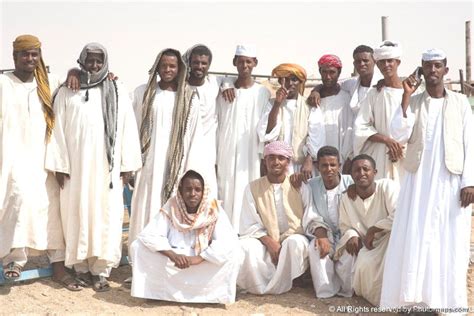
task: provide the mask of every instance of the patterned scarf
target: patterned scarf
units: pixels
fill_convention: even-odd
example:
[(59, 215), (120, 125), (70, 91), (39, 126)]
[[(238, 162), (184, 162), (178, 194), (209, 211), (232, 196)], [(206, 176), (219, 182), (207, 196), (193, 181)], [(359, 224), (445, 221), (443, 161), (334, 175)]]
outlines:
[(195, 253), (197, 256), (209, 246), (214, 231), (218, 216), (218, 211), (217, 200), (214, 199), (208, 200), (209, 188), (206, 186), (203, 193), (202, 199), (199, 205), (197, 212), (193, 214), (187, 212), (185, 203), (179, 191), (179, 189), (176, 195), (169, 200), (169, 202), (171, 209), (167, 210), (163, 208), (160, 211), (164, 213), (169, 219), (177, 230), (184, 233), (196, 230)]
[[(81, 69), (80, 80), (80, 89), (86, 89), (86, 103), (89, 98), (89, 93), (88, 89), (98, 86), (102, 89), (102, 109), (104, 124), (104, 129), (106, 152), (109, 165), (109, 172), (113, 171), (114, 163), (114, 151), (117, 129), (118, 94), (116, 83), (114, 80), (107, 80), (108, 73), (108, 55), (106, 49), (101, 44), (95, 43), (89, 43), (83, 48), (77, 61), (79, 64)], [(85, 68), (85, 62), (88, 53), (99, 53), (103, 54), (103, 67), (96, 73), (90, 73)]]
[(183, 141), (186, 130), (189, 115), (191, 107), (191, 101), (194, 91), (189, 88), (186, 82), (187, 72), (187, 68), (183, 61), (179, 51), (172, 49), (165, 49), (158, 54), (152, 67), (142, 102), (142, 123), (140, 127), (140, 137), (142, 157), (143, 164), (145, 164), (151, 145), (151, 136), (153, 132), (154, 124), (153, 102), (155, 98), (158, 83), (156, 81), (159, 63), (164, 51), (170, 50), (173, 51), (178, 59), (178, 71), (177, 78), (178, 84), (173, 112), (173, 120), (166, 161), (169, 163), (165, 169), (165, 182), (162, 189), (161, 195), (162, 201), (167, 201), (170, 197), (175, 187), (178, 180), (179, 173), (184, 155), (184, 146)]

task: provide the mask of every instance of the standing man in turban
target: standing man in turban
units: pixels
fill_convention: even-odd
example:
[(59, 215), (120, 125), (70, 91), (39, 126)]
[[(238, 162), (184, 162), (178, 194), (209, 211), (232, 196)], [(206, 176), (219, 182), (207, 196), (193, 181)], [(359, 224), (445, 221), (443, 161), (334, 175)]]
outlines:
[(237, 233), (239, 224), (244, 189), (248, 183), (260, 177), (260, 166), (262, 147), (257, 132), (258, 123), (265, 107), (269, 103), (270, 95), (268, 89), (255, 81), (252, 76), (252, 72), (258, 63), (255, 45), (237, 45), (233, 63), (239, 73), (233, 84), (235, 88), (235, 99), (231, 102), (226, 101), (222, 95), (218, 98), (217, 105), (218, 111), (217, 158), (218, 196), (223, 202), (223, 206)]
[(389, 41), (385, 41), (375, 48), (374, 53), (374, 57), (377, 65), (384, 77), (383, 82), (383, 86), (380, 91), (376, 88), (371, 88), (367, 94), (367, 96), (361, 103), (360, 110), (354, 124), (354, 154), (358, 155), (361, 153), (367, 154), (374, 158), (379, 169), (375, 179), (388, 178), (394, 180), (400, 184), (404, 174), (404, 170), (400, 161), (403, 155), (403, 146), (393, 138), (390, 132), (390, 126), (395, 110), (399, 108), (402, 98), (403, 91), (402, 86), (402, 81), (398, 75), (397, 70), (401, 61), (402, 49), (399, 43)]
[(61, 189), (61, 215), (66, 245), (66, 266), (73, 267), (77, 274), (76, 279), (85, 286), (92, 285), (95, 291), (105, 291), (110, 289), (107, 279), (113, 267), (117, 267), (121, 259), (121, 248), (123, 213), (122, 184), (133, 172), (141, 167), (141, 162), (138, 132), (131, 102), (125, 89), (115, 81), (106, 79), (109, 73), (107, 49), (97, 43), (89, 43), (82, 49), (78, 61), (81, 68), (80, 78), (81, 88), (77, 92), (65, 87), (60, 88), (55, 98), (54, 105), (56, 120), (54, 131), (55, 143), (51, 143), (48, 147), (46, 166), (49, 170), (56, 172), (56, 178)]
[[(316, 110), (311, 111), (310, 118), (310, 122), (315, 122), (310, 124), (308, 143), (314, 142), (314, 138), (321, 133), (325, 133), (326, 137), (325, 145), (332, 146), (338, 149), (341, 155), (340, 160), (343, 165), (343, 173), (347, 173), (352, 155), (353, 137), (352, 124), (353, 126), (353, 113), (349, 107), (350, 97), (348, 93), (342, 90), (338, 82), (342, 67), (342, 63), (336, 55), (326, 54), (321, 57), (318, 62), (319, 70), (322, 79), (323, 85), (320, 91), (321, 99), (322, 124), (316, 124), (316, 122), (321, 121), (320, 115)], [(315, 162), (317, 159), (317, 150), (309, 150)]]
[[(282, 140), (291, 145), (295, 154), (289, 166), (289, 173), (301, 172), (306, 180), (312, 177), (313, 164), (311, 156), (309, 155), (305, 146), (308, 133), (308, 124), (310, 111), (310, 107), (306, 104), (306, 98), (303, 96), (307, 77), (305, 69), (296, 64), (285, 63), (280, 65), (273, 69), (272, 76), (277, 77), (281, 86), (276, 93), (276, 98), (271, 100), (267, 106), (263, 115), (260, 120), (258, 130), (260, 141), (265, 143), (277, 140)], [(325, 135), (321, 134), (312, 140), (313, 147), (322, 147), (325, 141)]]
[(401, 106), (396, 110), (392, 124), (392, 132), (395, 139), (407, 147), (404, 162), (406, 173), (401, 190), (386, 259), (381, 302), (381, 307), (397, 307), (419, 305), (431, 308), (465, 308), (463, 313), (467, 312), (468, 303), (467, 299), (466, 276), (469, 263), (471, 227), (471, 205), (474, 201), (474, 123), (471, 108), (466, 96), (445, 89), (443, 77), (448, 73), (446, 53), (439, 49), (429, 49), (422, 54), (421, 66), (426, 88), (425, 92), (412, 96), (420, 84), (414, 73), (403, 81), (403, 93)]
[(52, 141), (51, 136), (55, 120), (51, 102), (51, 94), (60, 84), (58, 78), (48, 74), (42, 56), (41, 43), (37, 37), (30, 35), (20, 35), (13, 43), (13, 58), (15, 65), (14, 72), (0, 75), (0, 256), (3, 262), (3, 276), (8, 280), (18, 279), (27, 260), (29, 254), (35, 254), (30, 250), (46, 250), (53, 267), (53, 279), (72, 291), (81, 289), (64, 270), (64, 245), (59, 206), (59, 188), (54, 178), (54, 174), (47, 171), (44, 165), (46, 150), (46, 144)]
[(274, 141), (265, 146), (264, 153), (264, 159), (268, 171), (267, 175), (249, 183), (245, 189), (240, 222), (240, 244), (245, 254), (245, 258), (240, 270), (237, 285), (250, 293), (259, 294), (282, 294), (292, 289), (292, 281), (303, 274), (308, 267), (308, 248), (309, 242), (304, 234), (302, 224), (303, 213), (312, 212), (312, 204), (310, 190), (304, 185), (298, 190), (291, 185), (287, 174), (288, 166), (293, 156), (292, 148), (283, 141)]

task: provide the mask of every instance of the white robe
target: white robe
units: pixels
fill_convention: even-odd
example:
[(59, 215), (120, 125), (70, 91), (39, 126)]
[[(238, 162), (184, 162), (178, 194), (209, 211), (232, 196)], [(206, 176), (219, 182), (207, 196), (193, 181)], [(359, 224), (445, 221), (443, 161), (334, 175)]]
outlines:
[[(466, 275), (469, 262), (471, 222), (471, 207), (462, 208), (460, 204), (460, 188), (474, 185), (474, 144), (473, 140), (474, 130), (473, 119), (470, 106), (466, 101), (462, 124), (463, 128), (464, 159), (464, 168), (462, 176), (449, 173), (445, 164), (442, 111), (443, 99), (435, 99), (429, 98), (428, 115), (421, 163), (416, 173), (406, 172), (401, 192), (387, 253), (381, 302), (381, 307), (397, 307), (422, 303), (432, 308), (444, 308), (467, 307)], [(407, 110), (407, 118), (403, 118), (400, 108), (395, 115), (392, 130), (396, 138), (405, 144), (411, 133), (414, 122), (414, 115)]]
[(376, 175), (375, 179), (388, 178), (394, 180), (400, 184), (403, 178), (404, 172), (402, 161), (394, 162), (391, 161), (388, 154), (388, 148), (384, 143), (370, 141), (369, 138), (376, 133), (393, 138), (390, 132), (390, 127), (395, 110), (400, 107), (403, 91), (402, 89), (384, 87), (379, 93), (376, 88), (371, 88), (366, 97), (361, 103), (359, 113), (355, 121), (354, 127), (355, 131), (354, 140), (354, 155), (367, 154), (371, 156), (376, 162), (376, 167), (378, 171)]
[[(353, 122), (353, 114), (349, 106), (350, 98), (349, 94), (342, 90), (336, 95), (330, 96), (322, 98), (320, 107), (322, 112), (325, 129), (326, 141), (325, 145), (333, 146), (339, 150), (342, 164), (347, 158), (352, 158), (353, 134), (352, 128)], [(318, 121), (318, 119), (314, 119), (312, 116), (318, 115), (318, 111), (311, 111), (309, 121)], [(309, 131), (309, 135), (317, 135), (319, 131)], [(308, 126), (312, 129), (312, 123)]]
[(270, 94), (267, 88), (255, 82), (252, 87), (245, 89), (235, 89), (236, 97), (232, 103), (226, 102), (220, 95), (217, 102), (218, 110), (218, 132), (217, 145), (218, 150), (217, 154), (218, 196), (223, 202), (223, 206), (234, 228), (238, 232), (244, 190), (248, 183), (260, 177), (260, 163), (263, 146), (260, 142), (257, 131), (258, 123), (265, 107), (269, 101)]
[(372, 304), (377, 306), (380, 301), (385, 253), (388, 245), (396, 204), (398, 198), (399, 188), (397, 183), (389, 179), (382, 179), (375, 182), (376, 186), (375, 191), (372, 195), (364, 200), (357, 196), (355, 201), (351, 200), (345, 193), (342, 197), (339, 212), (340, 217), (339, 221), (341, 231), (343, 234), (336, 247), (336, 257), (347, 254), (345, 247), (348, 241), (353, 237), (360, 237), (362, 242), (369, 228), (373, 226), (382, 229), (382, 232), (376, 233), (373, 243), (373, 249), (369, 250), (365, 246), (361, 248), (353, 265), (353, 277), (352, 286), (356, 294), (365, 298)]
[(232, 227), (223, 209), (219, 207), (219, 212), (217, 221), (210, 245), (200, 255), (205, 261), (197, 265), (193, 265), (186, 269), (178, 269), (171, 260), (157, 251), (172, 250), (177, 253), (192, 256), (196, 255), (194, 250), (195, 242), (195, 230), (188, 232), (182, 232), (177, 230), (163, 212), (159, 213), (138, 236), (131, 246), (131, 255), (133, 262), (133, 278), (131, 295), (135, 297), (193, 303), (215, 303), (226, 304), (235, 303), (237, 274), (239, 270), (241, 254), (237, 236), (233, 231)]
[(357, 116), (360, 108), (360, 103), (363, 101), (367, 94), (369, 89), (373, 86), (377, 84), (380, 79), (383, 79), (383, 76), (376, 70), (375, 70), (371, 81), (368, 87), (361, 86), (361, 81), (359, 76), (347, 79), (340, 83), (341, 89), (349, 93), (351, 97), (350, 102), (350, 107), (353, 112), (354, 116), (354, 121)]
[[(165, 179), (166, 169), (168, 164), (167, 157), (173, 120), (173, 112), (176, 92), (161, 90), (158, 85), (153, 103), (154, 124), (151, 139), (151, 144), (147, 158), (141, 170), (136, 173), (135, 186), (132, 199), (129, 238), (129, 247), (143, 229), (156, 215), (161, 207), (166, 201), (161, 201), (161, 194)], [(194, 97), (191, 102), (191, 107), (188, 119), (186, 131), (183, 141), (184, 145), (184, 154), (179, 177), (180, 179), (184, 171), (192, 169), (199, 172), (206, 179), (212, 178), (209, 174), (214, 171), (208, 169), (210, 164), (206, 163), (203, 150), (203, 134), (201, 122), (200, 109), (198, 99)], [(133, 104), (139, 129), (142, 119), (142, 99), (147, 85), (141, 85), (135, 90)]]
[[(25, 84), (12, 73), (0, 75), (0, 258), (6, 256), (12, 248), (29, 248), (40, 250), (64, 249), (63, 233), (60, 220), (59, 201), (59, 188), (53, 174), (47, 171), (44, 166), (44, 162), (46, 150), (45, 139), (46, 125), (41, 102), (37, 94), (37, 87), (36, 80)], [(49, 76), (50, 87), (53, 92), (60, 84), (59, 80), (53, 76)]]
[[(308, 267), (308, 248), (309, 242), (305, 235), (295, 234), (291, 235), (282, 242), (277, 267), (273, 263), (269, 253), (264, 245), (259, 239), (268, 233), (257, 211), (255, 201), (248, 185), (245, 190), (241, 216), (240, 231), (240, 244), (245, 255), (244, 261), (241, 267), (237, 281), (237, 285), (242, 288), (251, 293), (258, 294), (281, 294), (289, 291), (292, 287), (292, 281), (304, 273)], [(282, 202), (282, 190), (275, 189), (275, 199), (277, 215), (280, 231), (282, 232), (288, 229), (288, 221), (286, 217)], [(312, 212), (312, 204), (310, 192), (306, 186), (302, 186), (300, 190), (303, 202), (304, 212)]]
[(118, 266), (121, 259), (122, 228), (124, 209), (122, 193), (123, 189), (120, 173), (134, 171), (141, 167), (141, 159), (138, 132), (132, 106), (125, 89), (119, 83), (118, 91), (117, 131), (114, 152), (114, 167), (110, 173), (106, 154), (102, 105), (102, 87), (88, 89), (89, 101), (85, 101), (86, 90), (75, 91), (61, 87), (55, 99), (54, 106), (56, 118), (54, 132), (54, 142), (48, 144), (46, 166), (48, 170), (69, 174), (70, 178), (65, 180), (64, 187), (60, 192), (61, 208), (61, 215), (66, 245), (65, 265), (69, 267), (82, 262), (87, 259), (101, 260), (106, 263), (106, 268)]

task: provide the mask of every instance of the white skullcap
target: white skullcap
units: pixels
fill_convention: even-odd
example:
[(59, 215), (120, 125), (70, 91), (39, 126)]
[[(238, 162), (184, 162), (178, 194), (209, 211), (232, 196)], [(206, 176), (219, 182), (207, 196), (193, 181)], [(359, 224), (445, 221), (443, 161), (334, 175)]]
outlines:
[(251, 44), (246, 44), (248, 45), (237, 45), (235, 53), (236, 56), (242, 56), (255, 58), (257, 57), (257, 53), (256, 46)]
[(433, 48), (425, 51), (422, 55), (422, 60), (425, 61), (430, 61), (443, 60), (447, 58), (445, 52), (439, 49)]
[(383, 60), (388, 59), (396, 59), (400, 60), (400, 59), (402, 55), (402, 50), (401, 46), (398, 42), (390, 41), (383, 41), (379, 46), (374, 48), (374, 52), (373, 54), (375, 61)]

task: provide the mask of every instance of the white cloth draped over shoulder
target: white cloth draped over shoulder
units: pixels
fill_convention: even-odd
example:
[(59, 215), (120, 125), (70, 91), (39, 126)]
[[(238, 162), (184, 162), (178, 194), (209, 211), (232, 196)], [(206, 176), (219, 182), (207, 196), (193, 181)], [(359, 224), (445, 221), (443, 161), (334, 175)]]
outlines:
[[(64, 250), (63, 232), (60, 219), (59, 202), (59, 188), (53, 174), (47, 171), (44, 166), (46, 147), (45, 139), (46, 131), (46, 125), (42, 105), (37, 93), (37, 84), (35, 79), (31, 82), (23, 82), (12, 73), (0, 74), (0, 258), (9, 254), (12, 248), (29, 248), (39, 250)], [(60, 84), (58, 77), (50, 75), (49, 82), (51, 91), (55, 90)]]
[(376, 233), (373, 244), (374, 248), (370, 250), (364, 246), (359, 252), (355, 261), (353, 268), (353, 276), (352, 287), (357, 295), (362, 296), (375, 306), (379, 306), (383, 275), (383, 270), (385, 258), (385, 254), (388, 244), (399, 191), (398, 184), (392, 180), (388, 179), (382, 179), (375, 182), (376, 186), (375, 191), (372, 195), (364, 200), (357, 196), (355, 201), (351, 200), (347, 194), (343, 194), (339, 210), (340, 217), (339, 222), (342, 236), (336, 247), (335, 259), (339, 259), (347, 252), (344, 245), (353, 237), (358, 237), (364, 239), (369, 228), (374, 226), (383, 230), (382, 232)]
[[(236, 290), (236, 281), (241, 261), (241, 254), (238, 242), (238, 238), (231, 225), (224, 210), (219, 205), (217, 220), (209, 246), (199, 254), (205, 261), (197, 265), (193, 265), (186, 269), (178, 269), (171, 260), (158, 251), (171, 250), (176, 253), (191, 256), (195, 256), (196, 229), (185, 232), (178, 231), (168, 217), (162, 212), (158, 213), (138, 236), (131, 246), (131, 255), (133, 263), (133, 278), (131, 295), (137, 297), (181, 302), (200, 303), (214, 303), (227, 304), (235, 302)], [(170, 212), (170, 206), (169, 202), (162, 207)]]
[(47, 149), (46, 168), (52, 171), (64, 173), (69, 175), (60, 194), (61, 206), (61, 216), (66, 244), (66, 253), (65, 266), (71, 266), (93, 257), (107, 262), (107, 268), (118, 266), (121, 258), (123, 211), (122, 183), (120, 173), (138, 170), (141, 166), (140, 146), (135, 118), (129, 97), (122, 85), (118, 84), (117, 129), (114, 151), (114, 169), (110, 172), (106, 153), (102, 107), (102, 90), (101, 86), (88, 89), (89, 100), (86, 102), (86, 89), (75, 92), (65, 87), (61, 88), (55, 98), (54, 107), (56, 117), (52, 140)]
[[(152, 133), (150, 149), (146, 161), (142, 168), (136, 175), (136, 179), (132, 202), (132, 215), (130, 220), (129, 247), (141, 231), (156, 215), (165, 201), (161, 201), (161, 194), (164, 183), (165, 172), (168, 165), (167, 157), (172, 129), (176, 92), (164, 90), (162, 91), (158, 85), (153, 103), (154, 127)], [(212, 179), (212, 174), (215, 170), (210, 170), (210, 165), (203, 155), (204, 141), (201, 119), (199, 100), (194, 96), (191, 101), (191, 107), (187, 123), (186, 132), (183, 139), (184, 147), (184, 156), (182, 161), (180, 175), (186, 170), (196, 170), (206, 179)], [(142, 113), (142, 99), (147, 85), (142, 85), (137, 88), (134, 93), (133, 105), (138, 126), (141, 127)]]
[[(460, 202), (460, 192), (463, 187), (474, 186), (474, 126), (471, 108), (466, 98), (462, 96), (462, 102), (449, 102), (447, 98), (438, 99), (429, 97), (420, 106), (427, 106), (428, 111), (423, 132), (424, 142), (420, 165), (415, 173), (407, 171), (402, 187), (390, 241), (387, 252), (381, 302), (381, 307), (398, 307), (416, 304), (424, 304), (431, 308), (467, 308), (466, 276), (469, 263), (471, 222), (471, 207), (462, 208)], [(448, 102), (446, 108), (450, 111), (463, 110), (462, 121), (456, 123), (463, 127), (461, 141), (464, 149), (464, 167), (461, 176), (448, 171), (445, 162), (445, 140), (443, 136), (443, 102)], [(401, 107), (396, 112), (392, 126), (392, 132), (398, 141), (405, 145), (412, 134), (415, 118), (414, 113), (408, 108), (407, 117), (403, 119)], [(450, 90), (445, 93), (454, 94)]]
[(218, 99), (217, 103), (218, 111), (217, 164), (218, 196), (223, 202), (223, 206), (234, 228), (238, 233), (244, 190), (248, 183), (260, 177), (260, 162), (263, 151), (263, 143), (260, 143), (257, 131), (258, 123), (269, 100), (270, 94), (267, 88), (255, 82), (249, 89), (235, 89), (236, 97), (232, 103), (226, 102), (221, 95)]
[(400, 184), (404, 174), (404, 169), (402, 165), (402, 161), (392, 162), (387, 154), (388, 150), (387, 146), (383, 143), (370, 141), (369, 138), (376, 133), (393, 138), (390, 132), (390, 126), (396, 109), (400, 107), (403, 91), (403, 89), (384, 87), (379, 93), (376, 88), (371, 88), (368, 93), (366, 98), (361, 102), (359, 113), (355, 121), (354, 127), (355, 131), (354, 140), (354, 156), (360, 154), (369, 154), (376, 162), (376, 167), (378, 171), (376, 175), (376, 179), (389, 178)]

